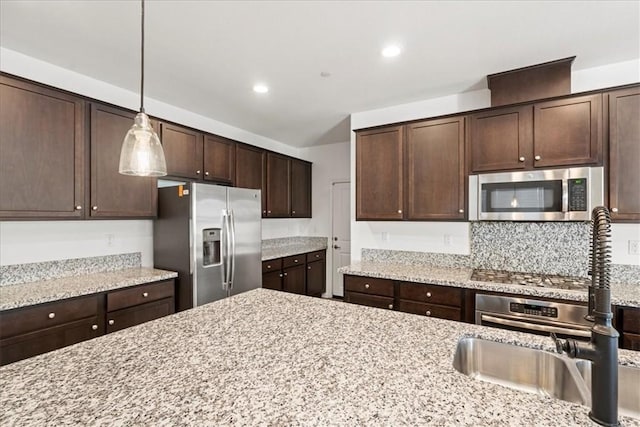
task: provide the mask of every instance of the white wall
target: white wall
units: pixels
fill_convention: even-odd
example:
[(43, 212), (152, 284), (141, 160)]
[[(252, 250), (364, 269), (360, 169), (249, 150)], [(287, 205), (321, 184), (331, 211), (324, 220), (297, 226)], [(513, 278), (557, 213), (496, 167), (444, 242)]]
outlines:
[[(0, 223), (0, 265), (103, 255), (130, 252), (142, 252), (142, 262), (144, 266), (153, 266), (152, 221), (128, 220), (112, 221), (35, 221), (22, 223), (6, 221)], [(0, 70), (58, 88), (123, 107), (138, 110), (139, 94), (24, 55), (8, 49), (0, 48)], [(149, 114), (219, 135), (299, 158), (299, 149), (150, 98), (145, 98), (145, 110)], [(263, 238), (282, 237), (298, 235), (309, 220), (263, 220)], [(107, 241), (107, 235), (115, 236), (110, 247)]]
[[(470, 243), (469, 222), (409, 222), (391, 221), (387, 222), (355, 221), (355, 135), (352, 131), (351, 136), (351, 247), (352, 260), (361, 260), (361, 248), (369, 248), (448, 253), (469, 254)], [(489, 107), (490, 103), (490, 91), (486, 89), (474, 91), (385, 108), (351, 114), (351, 130), (367, 127), (387, 124)], [(572, 72), (572, 93), (632, 83), (640, 82), (640, 59)], [(640, 224), (614, 224), (612, 236), (613, 246), (613, 262), (623, 264), (640, 264), (640, 257), (628, 255), (628, 239), (640, 239)]]

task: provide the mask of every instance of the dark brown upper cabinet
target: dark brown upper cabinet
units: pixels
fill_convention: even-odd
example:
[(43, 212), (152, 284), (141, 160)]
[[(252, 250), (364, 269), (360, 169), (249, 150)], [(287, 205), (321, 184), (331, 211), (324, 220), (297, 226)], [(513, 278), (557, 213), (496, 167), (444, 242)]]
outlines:
[(291, 217), (308, 218), (312, 217), (311, 206), (311, 185), (312, 165), (309, 163), (301, 160), (291, 159)]
[(266, 216), (267, 212), (266, 207), (266, 169), (265, 165), (266, 159), (266, 154), (264, 150), (254, 147), (242, 144), (236, 144), (235, 186), (243, 188), (260, 189), (262, 197), (262, 215)]
[(609, 203), (612, 220), (617, 221), (640, 221), (640, 122), (640, 85), (632, 88), (615, 91), (608, 93), (609, 129)]
[(199, 179), (203, 179), (203, 134), (197, 131), (179, 126), (163, 122), (160, 126), (161, 132), (160, 136), (163, 147), (167, 165), (167, 172), (169, 176)]
[(449, 119), (432, 120), (406, 125), (406, 157), (405, 161), (406, 177), (407, 219), (418, 220), (464, 219), (465, 193), (465, 178), (464, 145), (465, 140), (464, 117), (453, 117)]
[(357, 133), (356, 140), (356, 220), (398, 220), (403, 219), (403, 155), (404, 126), (392, 126), (379, 129), (364, 131)]
[(602, 163), (602, 94), (582, 96), (534, 104), (534, 122), (533, 145), (534, 167), (548, 167), (593, 164)]
[(291, 193), (290, 170), (291, 162), (288, 157), (274, 153), (267, 153), (266, 168), (266, 185), (267, 189), (266, 196), (266, 217), (275, 218), (290, 217)]
[(476, 172), (523, 169), (533, 165), (533, 160), (531, 152), (533, 133), (533, 110), (531, 104), (526, 106), (498, 108), (471, 115), (469, 119), (469, 134), (470, 172)]
[[(125, 135), (133, 123), (136, 114), (99, 104), (91, 103), (90, 149), (91, 167), (90, 181), (91, 185), (89, 210), (91, 218), (126, 217), (152, 217), (156, 215), (157, 199), (157, 179), (150, 177), (127, 176), (119, 174), (118, 170), (121, 147)], [(157, 130), (157, 122), (152, 120), (152, 126)]]
[(233, 184), (235, 176), (235, 166), (236, 146), (235, 142), (221, 137), (210, 135), (204, 135), (204, 153), (203, 157), (204, 161), (203, 167), (204, 171), (204, 179), (207, 180), (226, 183)]
[(82, 99), (57, 91), (7, 77), (2, 75), (0, 79), (0, 218), (40, 218), (80, 218), (84, 217), (85, 167), (85, 103)]

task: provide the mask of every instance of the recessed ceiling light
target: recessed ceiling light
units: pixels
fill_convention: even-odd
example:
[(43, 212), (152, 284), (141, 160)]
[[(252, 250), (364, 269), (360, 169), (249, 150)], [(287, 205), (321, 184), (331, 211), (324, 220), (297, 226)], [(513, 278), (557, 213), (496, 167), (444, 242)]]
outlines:
[(253, 91), (257, 93), (262, 93), (260, 94), (266, 93), (270, 90), (269, 89), (266, 85), (262, 84), (255, 84), (253, 87)]
[(395, 45), (390, 45), (383, 48), (382, 52), (381, 52), (383, 56), (388, 58), (398, 56), (401, 52), (401, 50), (399, 46)]

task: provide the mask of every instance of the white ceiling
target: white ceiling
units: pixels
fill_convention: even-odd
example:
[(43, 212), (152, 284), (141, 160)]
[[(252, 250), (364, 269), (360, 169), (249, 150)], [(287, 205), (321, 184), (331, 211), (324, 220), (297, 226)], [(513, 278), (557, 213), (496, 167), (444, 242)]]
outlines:
[[(349, 141), (348, 114), (485, 87), (484, 77), (488, 74), (575, 55), (574, 70), (581, 69), (640, 57), (640, 2), (588, 1), (497, 1), (425, 2), (377, 1), (147, 1), (145, 95), (297, 147)], [(0, 42), (1, 46), (133, 91), (138, 91), (139, 67), (139, 24), (140, 2), (136, 1), (0, 1)], [(401, 44), (404, 53), (390, 60), (380, 56), (381, 47), (390, 42)], [(258, 81), (268, 84), (270, 92), (264, 96), (254, 93), (251, 86)], [(322, 71), (332, 73), (327, 79), (320, 76)]]

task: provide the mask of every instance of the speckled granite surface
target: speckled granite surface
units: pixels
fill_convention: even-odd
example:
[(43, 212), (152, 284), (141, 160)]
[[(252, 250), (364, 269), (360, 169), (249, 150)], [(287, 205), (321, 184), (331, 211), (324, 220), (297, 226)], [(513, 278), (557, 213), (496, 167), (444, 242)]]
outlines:
[(303, 253), (326, 249), (328, 242), (328, 238), (324, 237), (305, 237), (299, 236), (297, 237), (291, 237), (272, 239), (266, 239), (262, 241), (262, 260), (264, 261)]
[(417, 264), (440, 267), (471, 267), (471, 257), (467, 255), (438, 253), (430, 252), (401, 251), (395, 250), (371, 249), (363, 248), (361, 254), (363, 261), (384, 262), (407, 264)]
[(75, 276), (0, 287), (0, 310), (5, 310), (90, 294), (151, 282), (173, 278), (177, 277), (177, 273), (158, 269), (137, 267), (123, 270)]
[[(333, 425), (356, 426), (445, 425), (468, 426), (592, 426), (587, 407), (479, 381), (457, 372), (451, 365), (459, 338), (473, 336), (551, 350), (551, 340), (529, 335), (268, 290), (259, 289), (0, 368), (0, 425), (205, 425), (324, 426)], [(640, 366), (640, 354), (621, 350), (621, 361)], [(637, 420), (620, 417), (625, 425), (640, 425)]]
[(52, 261), (12, 265), (0, 266), (0, 286), (32, 282), (57, 278), (89, 274), (94, 273), (120, 270), (131, 268), (140, 267), (141, 263), (141, 252), (103, 256)]
[[(342, 267), (338, 271), (342, 273), (355, 275), (421, 283), (426, 283), (483, 290), (561, 299), (575, 301), (587, 301), (587, 293), (583, 291), (577, 291), (549, 288), (474, 281), (470, 280), (472, 268), (448, 268), (419, 265), (411, 265), (398, 263), (372, 262), (362, 262)], [(632, 284), (612, 284), (612, 304), (634, 307), (640, 307), (640, 286)]]

